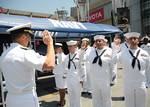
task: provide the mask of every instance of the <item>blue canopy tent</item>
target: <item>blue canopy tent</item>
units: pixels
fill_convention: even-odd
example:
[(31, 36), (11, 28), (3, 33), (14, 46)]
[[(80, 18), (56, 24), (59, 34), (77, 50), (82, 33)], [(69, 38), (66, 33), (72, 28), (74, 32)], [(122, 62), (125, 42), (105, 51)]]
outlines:
[[(58, 38), (67, 38), (68, 41), (68, 38), (77, 38), (79, 39), (81, 37), (90, 36), (96, 34), (110, 34), (117, 33), (121, 33), (123, 32), (116, 27), (110, 25), (102, 24), (95, 24), (87, 22), (81, 23), (82, 22), (68, 21), (62, 21), (54, 20), (47, 18), (36, 18), (24, 16), (10, 15), (4, 14), (0, 14), (0, 39), (2, 43), (9, 42), (11, 42), (11, 40), (8, 40), (7, 36), (2, 34), (7, 34), (6, 30), (11, 27), (22, 24), (29, 23), (29, 22), (32, 23), (32, 29), (35, 30), (35, 35), (33, 41), (31, 41), (31, 45), (33, 42), (33, 48), (39, 53), (44, 55), (46, 52), (46, 46), (42, 44), (40, 44), (41, 40), (41, 37), (39, 41), (37, 37), (37, 36), (41, 36), (40, 32), (36, 32), (38, 31), (42, 31), (46, 29), (47, 30), (54, 32), (56, 32), (54, 36), (56, 43), (56, 38), (59, 40), (61, 40), (60, 42), (65, 42)], [(64, 46), (64, 52), (68, 53), (67, 52), (66, 43), (62, 46)], [(39, 44), (37, 47), (37, 43), (39, 42)], [(36, 37), (36, 41), (35, 39)]]
[[(80, 35), (79, 34), (79, 33), (92, 34), (107, 34), (118, 33), (122, 33), (122, 31), (116, 27), (110, 25), (102, 24), (95, 24), (87, 22), (82, 22), (84, 23), (72, 21), (62, 21), (54, 20), (47, 18), (35, 18), (24, 16), (10, 15), (4, 14), (0, 14), (0, 32), (4, 32), (9, 28), (13, 26), (14, 26), (27, 23), (32, 23), (32, 29), (36, 31), (40, 31), (46, 29), (53, 32), (62, 32), (59, 34), (55, 36), (57, 37), (61, 37), (65, 36), (60, 34), (63, 33), (78, 33), (78, 35), (74, 35), (75, 37)], [(70, 37), (72, 36), (70, 35), (66, 35)]]

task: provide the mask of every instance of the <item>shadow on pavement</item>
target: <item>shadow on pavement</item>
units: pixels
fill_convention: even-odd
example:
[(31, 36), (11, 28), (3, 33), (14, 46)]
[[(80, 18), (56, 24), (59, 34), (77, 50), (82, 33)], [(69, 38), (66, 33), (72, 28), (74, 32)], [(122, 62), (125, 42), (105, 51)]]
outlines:
[(82, 92), (81, 95), (82, 97), (91, 99), (92, 98), (92, 94), (90, 93), (86, 93)]
[(58, 101), (54, 101), (50, 102), (40, 101), (40, 107), (60, 107), (58, 106), (57, 105)]
[(112, 97), (112, 101), (124, 101), (126, 99), (123, 97)]

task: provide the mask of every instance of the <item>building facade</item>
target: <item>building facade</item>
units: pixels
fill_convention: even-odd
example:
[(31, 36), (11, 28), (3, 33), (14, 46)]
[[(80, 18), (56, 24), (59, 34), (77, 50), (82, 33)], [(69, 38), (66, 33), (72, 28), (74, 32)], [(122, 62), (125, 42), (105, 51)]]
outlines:
[(130, 0), (130, 6), (129, 4), (130, 14), (130, 21), (131, 31), (133, 31), (137, 32), (142, 33), (142, 26), (141, 22), (142, 24), (141, 13), (141, 9), (140, 0)]
[[(142, 34), (143, 35), (150, 35), (150, 0), (89, 0), (89, 22), (95, 23), (99, 23), (112, 24), (121, 28), (122, 26), (123, 28), (124, 29), (127, 25), (128, 29), (128, 30), (124, 32), (133, 31), (138, 32)], [(122, 21), (122, 18), (126, 18), (127, 20), (127, 22)]]
[(141, 0), (141, 12), (142, 16), (141, 14), (142, 18), (142, 30), (144, 35), (146, 35), (146, 34), (150, 36), (150, 0)]

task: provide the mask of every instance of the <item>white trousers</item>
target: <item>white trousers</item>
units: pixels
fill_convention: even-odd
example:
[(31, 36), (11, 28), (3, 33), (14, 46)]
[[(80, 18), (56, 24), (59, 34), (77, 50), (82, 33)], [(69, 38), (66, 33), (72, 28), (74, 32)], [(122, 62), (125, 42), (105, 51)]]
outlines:
[(111, 91), (110, 84), (109, 84), (102, 83), (102, 81), (96, 81), (94, 82), (93, 80), (92, 85), (92, 101), (93, 107), (111, 107), (112, 106), (111, 101)]
[(79, 81), (80, 80), (74, 79), (67, 79), (67, 85), (68, 95), (69, 103), (69, 107), (80, 107), (81, 103), (80, 105), (81, 91), (81, 85)]
[(87, 72), (87, 76), (86, 81), (83, 82), (83, 92), (91, 92), (91, 79), (90, 74), (91, 73)]
[(146, 107), (146, 97), (147, 93), (146, 88), (142, 87), (144, 88), (140, 87), (138, 88), (125, 88), (124, 92), (125, 94), (125, 107)]
[(30, 92), (28, 93), (14, 94), (12, 94), (8, 93), (6, 99), (6, 106), (9, 107), (39, 107), (38, 97), (37, 96), (36, 92)]
[(55, 79), (56, 87), (59, 89), (63, 89), (67, 88), (66, 81), (66, 80), (67, 79), (63, 78), (63, 74), (55, 74)]

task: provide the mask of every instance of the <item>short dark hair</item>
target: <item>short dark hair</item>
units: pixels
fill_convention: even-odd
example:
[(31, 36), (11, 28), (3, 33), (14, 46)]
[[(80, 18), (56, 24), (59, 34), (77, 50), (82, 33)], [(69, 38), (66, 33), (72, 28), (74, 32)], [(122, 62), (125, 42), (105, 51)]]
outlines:
[(11, 34), (12, 36), (11, 35), (12, 41), (16, 41), (16, 39), (20, 38), (23, 34), (27, 35), (25, 34), (31, 35), (29, 33), (25, 32), (19, 32), (21, 33), (17, 33)]

